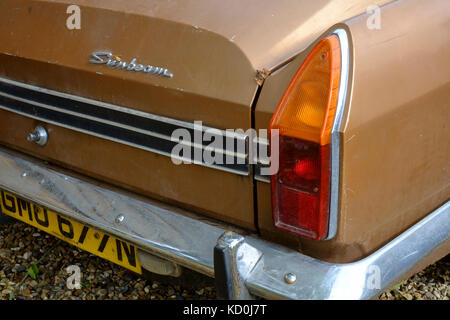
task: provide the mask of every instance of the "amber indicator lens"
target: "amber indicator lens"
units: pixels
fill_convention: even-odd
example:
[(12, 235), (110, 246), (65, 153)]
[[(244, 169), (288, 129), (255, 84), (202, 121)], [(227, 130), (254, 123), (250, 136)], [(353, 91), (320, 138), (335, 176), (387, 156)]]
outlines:
[(337, 35), (332, 35), (317, 44), (296, 73), (284, 95), (272, 119), (271, 127), (276, 128), (280, 130), (280, 135), (284, 135), (318, 143), (321, 145), (327, 145), (330, 141), (330, 135), (336, 109), (340, 79), (340, 70), (341, 66), (339, 41)]
[(331, 134), (337, 103), (340, 79), (341, 59), (339, 41), (337, 35), (331, 35), (321, 41), (314, 47), (301, 66), (290, 83), (277, 108), (271, 122), (270, 129), (278, 129), (280, 137), (279, 162), (279, 168), (278, 173), (272, 176), (272, 197), (274, 222), (277, 227), (306, 237), (318, 240), (326, 238), (328, 233), (330, 186), (330, 148)]

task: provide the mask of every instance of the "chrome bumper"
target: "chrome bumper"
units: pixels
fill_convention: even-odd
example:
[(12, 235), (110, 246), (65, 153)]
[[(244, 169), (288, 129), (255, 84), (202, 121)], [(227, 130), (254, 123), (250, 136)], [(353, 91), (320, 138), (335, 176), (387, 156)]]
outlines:
[[(229, 231), (228, 226), (194, 218), (189, 214), (177, 209), (75, 178), (49, 168), (42, 164), (0, 148), (0, 187), (58, 212), (62, 214), (134, 244), (143, 251), (212, 277), (217, 273), (217, 282), (222, 287), (217, 289), (225, 297), (239, 299), (257, 296), (269, 299), (371, 299), (397, 282), (419, 262), (448, 240), (450, 229), (450, 201), (377, 251), (365, 259), (350, 264), (337, 264), (327, 263), (301, 254), (295, 251), (260, 239), (255, 235), (242, 236)], [(115, 218), (122, 214), (125, 218), (119, 224)]]

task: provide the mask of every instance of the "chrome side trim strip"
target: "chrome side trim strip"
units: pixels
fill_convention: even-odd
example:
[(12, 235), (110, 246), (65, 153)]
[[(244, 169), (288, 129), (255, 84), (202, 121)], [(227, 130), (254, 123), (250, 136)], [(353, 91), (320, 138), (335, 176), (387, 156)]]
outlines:
[[(134, 244), (140, 249), (144, 251), (213, 277), (214, 273), (214, 247), (225, 232), (230, 236), (230, 227), (219, 222), (210, 225), (205, 219), (196, 219), (183, 214), (181, 210), (151, 200), (138, 198), (127, 193), (120, 193), (101, 185), (89, 183), (46, 167), (40, 163), (0, 147), (0, 188), (17, 194), (22, 197), (86, 224)], [(237, 284), (244, 283), (250, 294), (270, 299), (366, 299), (373, 298), (400, 280), (410, 270), (430, 254), (449, 240), (450, 228), (450, 200), (393, 240), (366, 258), (353, 263), (343, 264), (327, 263), (301, 254), (294, 250), (262, 240), (255, 235), (243, 236), (242, 245), (247, 244), (238, 255), (240, 261), (247, 269), (234, 266), (241, 278)], [(381, 276), (374, 289), (369, 281), (374, 274)], [(285, 276), (289, 273), (296, 275), (296, 281), (286, 281)], [(121, 224), (116, 223), (115, 218), (120, 214), (125, 217)], [(261, 253), (260, 258), (255, 258), (255, 252)]]
[[(208, 141), (203, 141), (199, 144), (188, 141), (174, 141), (171, 134), (178, 129), (186, 129), (192, 138), (200, 130), (194, 123), (187, 123), (121, 107), (114, 106), (95, 101), (36, 87), (6, 79), (0, 77), (0, 108), (23, 115), (27, 117), (47, 122), (70, 129), (156, 153), (170, 157), (172, 148), (177, 144), (182, 144), (194, 151), (194, 149), (211, 150)], [(248, 154), (239, 152), (237, 145), (248, 145), (248, 138), (243, 134), (215, 129), (209, 127), (201, 126), (202, 134), (206, 132), (215, 132), (220, 133), (223, 140), (222, 145), (227, 147), (214, 149), (214, 153), (224, 159), (222, 163), (208, 163), (191, 159), (174, 156), (177, 160), (189, 161), (193, 163), (242, 175), (248, 175), (249, 171), (248, 162)], [(230, 139), (233, 149), (227, 150)], [(231, 163), (225, 160), (232, 158)]]
[(271, 183), (271, 180), (269, 175), (262, 175), (261, 173), (261, 169), (267, 166), (260, 163), (259, 163), (255, 165), (254, 178), (254, 179), (258, 181), (267, 183)]
[(269, 139), (262, 137), (256, 137), (253, 142), (256, 150), (255, 149), (254, 156), (256, 165), (254, 167), (254, 179), (258, 181), (263, 182), (270, 183), (270, 175), (262, 175), (260, 171), (264, 168), (270, 167), (271, 163), (270, 156), (263, 160), (260, 156), (261, 154), (268, 155), (270, 154), (270, 146)]
[[(194, 124), (174, 119), (156, 115), (137, 110), (119, 106), (103, 102), (69, 94), (35, 86), (5, 78), (0, 77), (0, 82), (6, 83), (15, 86), (27, 89), (41, 93), (79, 102), (103, 108), (117, 111), (157, 121), (178, 127), (183, 127), (189, 129), (194, 129)], [(234, 132), (236, 139), (244, 140), (246, 139), (246, 135), (235, 133)], [(205, 129), (214, 129), (209, 127), (204, 126)]]
[[(35, 106), (78, 117), (121, 128), (125, 129), (146, 135), (169, 141), (172, 141), (170, 136), (158, 133), (155, 131), (151, 131), (125, 124), (107, 120), (100, 118), (77, 112), (70, 111), (65, 109), (43, 104), (32, 100), (24, 99), (20, 97), (13, 95), (8, 94), (0, 91), (0, 98), (2, 97), (7, 98), (18, 101)], [(247, 155), (241, 153), (229, 151), (225, 149), (216, 149), (215, 151), (220, 154), (234, 156), (241, 159), (246, 159)], [(201, 145), (191, 142), (182, 141), (178, 143), (185, 145), (189, 147), (198, 148), (205, 148), (205, 145)], [(16, 109), (9, 107), (5, 104), (6, 105), (0, 105), (0, 109), (1, 108), (14, 112), (18, 113)], [(71, 126), (71, 129), (78, 130), (78, 128)], [(230, 138), (235, 139), (234, 135), (230, 134)], [(24, 112), (23, 115), (28, 116)], [(44, 121), (46, 119), (38, 119)], [(224, 134), (228, 134), (228, 132), (224, 132)]]
[[(6, 104), (4, 104), (0, 95), (0, 109), (7, 110), (28, 117), (84, 133), (141, 149), (183, 161), (190, 161), (195, 164), (241, 175), (248, 175), (248, 164), (239, 164), (235, 159), (232, 164), (227, 164), (224, 160), (222, 164), (210, 164), (192, 159), (171, 155), (171, 149), (179, 142), (158, 139), (154, 137), (141, 134), (137, 132), (118, 127), (111, 127), (103, 126), (96, 122), (81, 118), (68, 115), (62, 119), (59, 113), (52, 113), (50, 109), (45, 112), (45, 116), (41, 115), (43, 111), (35, 108), (29, 109), (25, 112), (17, 108), (11, 108), (11, 104), (20, 101), (10, 101)], [(82, 129), (81, 127), (72, 125), (69, 123), (78, 123), (83, 122), (85, 127), (90, 129)], [(194, 154), (193, 147), (191, 147), (191, 154)]]

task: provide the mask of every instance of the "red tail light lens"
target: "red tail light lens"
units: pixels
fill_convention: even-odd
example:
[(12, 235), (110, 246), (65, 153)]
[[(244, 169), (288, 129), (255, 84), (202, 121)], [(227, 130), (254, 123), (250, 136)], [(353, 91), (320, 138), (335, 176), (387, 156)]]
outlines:
[(313, 239), (324, 239), (327, 235), (330, 177), (329, 158), (330, 160), (329, 146), (321, 146), (315, 143), (285, 136), (280, 136), (279, 170), (277, 175), (272, 177), (272, 185), (275, 226)]
[(330, 194), (330, 150), (331, 130), (337, 105), (341, 63), (339, 39), (336, 35), (331, 35), (318, 43), (313, 49), (295, 75), (279, 104), (272, 119), (270, 129), (279, 129), (279, 172), (271, 177), (272, 187), (272, 198), (274, 221), (276, 227), (313, 239), (319, 240), (327, 238), (328, 229)]

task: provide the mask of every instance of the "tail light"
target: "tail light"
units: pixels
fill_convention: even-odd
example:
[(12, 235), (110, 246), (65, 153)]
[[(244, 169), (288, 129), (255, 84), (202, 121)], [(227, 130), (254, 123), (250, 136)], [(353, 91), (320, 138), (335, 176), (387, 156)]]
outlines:
[(327, 238), (329, 222), (331, 172), (331, 156), (330, 151), (331, 135), (337, 107), (340, 98), (339, 91), (341, 75), (341, 50), (339, 38), (335, 33), (322, 40), (314, 47), (292, 79), (277, 108), (270, 124), (270, 129), (279, 129), (279, 172), (271, 177), (273, 211), (275, 226), (311, 239), (321, 240)]

